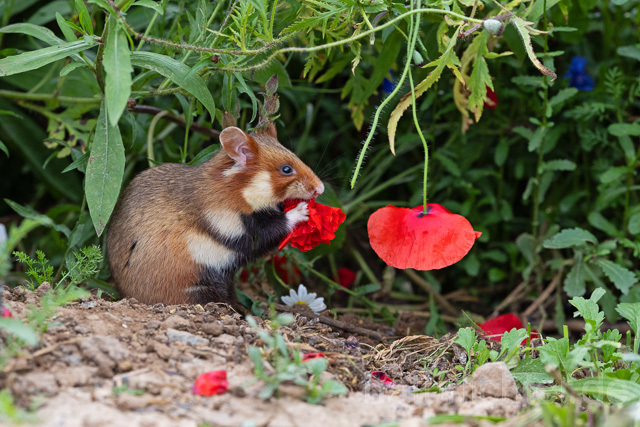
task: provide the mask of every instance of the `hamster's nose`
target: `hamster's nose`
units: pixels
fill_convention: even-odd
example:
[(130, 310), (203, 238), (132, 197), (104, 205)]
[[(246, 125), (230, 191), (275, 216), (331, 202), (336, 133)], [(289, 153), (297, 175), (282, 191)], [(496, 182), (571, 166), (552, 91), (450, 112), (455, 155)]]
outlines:
[(314, 192), (314, 197), (315, 197), (323, 193), (324, 191), (324, 186), (322, 182), (317, 186), (315, 187)]

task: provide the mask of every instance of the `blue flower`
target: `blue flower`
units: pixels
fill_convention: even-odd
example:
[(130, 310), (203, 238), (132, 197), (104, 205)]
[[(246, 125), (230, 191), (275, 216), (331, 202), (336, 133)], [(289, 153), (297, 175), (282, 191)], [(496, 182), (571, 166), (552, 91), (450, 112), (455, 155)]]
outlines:
[(396, 85), (392, 69), (390, 69), (389, 72), (389, 76), (384, 78), (383, 82), (382, 83), (382, 91), (383, 95), (387, 95), (391, 93), (395, 88)]
[(571, 60), (570, 68), (564, 78), (569, 78), (569, 86), (574, 87), (582, 91), (591, 91), (594, 87), (594, 80), (586, 71), (587, 62), (586, 58), (579, 56), (574, 56)]

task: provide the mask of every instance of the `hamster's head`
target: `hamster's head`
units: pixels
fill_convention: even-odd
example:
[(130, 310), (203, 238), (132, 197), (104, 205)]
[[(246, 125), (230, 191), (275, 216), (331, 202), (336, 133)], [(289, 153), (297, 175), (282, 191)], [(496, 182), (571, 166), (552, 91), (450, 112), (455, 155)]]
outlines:
[(275, 207), (287, 200), (293, 199), (310, 200), (324, 192), (324, 186), (322, 182), (307, 165), (302, 162), (297, 156), (278, 142), (274, 125), (270, 123), (265, 129), (259, 130), (249, 135), (236, 127), (227, 127), (221, 133), (219, 138), (224, 151), (234, 162), (222, 175), (231, 176), (242, 182), (241, 191), (242, 196), (254, 211), (268, 207)]

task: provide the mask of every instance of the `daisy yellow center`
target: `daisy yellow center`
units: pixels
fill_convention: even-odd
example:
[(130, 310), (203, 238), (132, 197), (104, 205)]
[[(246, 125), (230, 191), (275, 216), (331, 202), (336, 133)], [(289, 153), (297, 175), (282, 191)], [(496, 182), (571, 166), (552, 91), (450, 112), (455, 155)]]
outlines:
[(295, 304), (302, 305), (308, 305), (306, 302), (302, 301), (298, 301), (296, 302), (295, 303)]

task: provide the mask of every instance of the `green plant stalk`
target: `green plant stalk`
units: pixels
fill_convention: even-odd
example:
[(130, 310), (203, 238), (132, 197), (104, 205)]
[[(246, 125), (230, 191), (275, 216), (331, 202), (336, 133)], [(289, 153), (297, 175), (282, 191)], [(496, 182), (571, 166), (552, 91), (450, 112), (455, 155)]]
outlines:
[(155, 160), (153, 148), (153, 139), (155, 127), (157, 123), (161, 118), (170, 113), (168, 110), (165, 110), (155, 115), (150, 124), (147, 136), (147, 154), (149, 161), (149, 167), (152, 167)]
[(351, 252), (353, 256), (356, 260), (360, 266), (362, 268), (363, 272), (372, 283), (376, 283), (382, 287), (378, 279), (366, 262), (362, 256), (359, 251), (354, 248)]
[(101, 42), (98, 48), (95, 63), (95, 76), (101, 91), (103, 94), (105, 91), (105, 86), (102, 67), (104, 50), (105, 48), (108, 35), (109, 27), (109, 20), (105, 19), (104, 28), (101, 37)]
[[(538, 157), (536, 173), (536, 178), (534, 183), (533, 200), (532, 227), (532, 236), (537, 239), (539, 224), (540, 200), (539, 201), (540, 184), (544, 159), (544, 144), (546, 139), (543, 135), (538, 150)], [(543, 100), (542, 119), (542, 126), (546, 128), (547, 124), (547, 117), (546, 113), (548, 106), (549, 99), (548, 94), (548, 89), (549, 89), (547, 76), (544, 76)], [(544, 0), (543, 5), (542, 26), (543, 26), (542, 30), (545, 32), (548, 26), (547, 17), (547, 2)], [(543, 36), (544, 55), (546, 56), (548, 52), (548, 35), (546, 32)]]
[(191, 125), (193, 121), (192, 113), (195, 100), (196, 99), (192, 98), (189, 107), (188, 116), (189, 114), (189, 120), (185, 115), (185, 132), (184, 139), (183, 148), (181, 156), (181, 163), (185, 164), (187, 155), (189, 137), (189, 133)]
[(32, 101), (57, 101), (64, 104), (99, 104), (103, 101), (101, 97), (95, 97), (91, 98), (85, 97), (79, 97), (61, 96), (56, 93), (48, 94), (38, 93), (20, 92), (5, 90), (0, 90), (0, 98), (18, 99)]
[[(356, 166), (349, 186), (353, 189), (354, 187), (361, 168), (369, 145), (373, 138), (380, 115), (385, 107), (395, 96), (399, 92), (402, 85), (403, 84), (411, 66), (412, 58), (412, 54), (415, 48), (417, 36), (419, 32), (419, 28), (413, 28), (413, 22), (411, 19), (409, 23), (411, 30), (409, 31), (410, 39), (407, 45), (407, 51), (404, 68), (400, 78), (393, 91), (378, 107), (375, 113), (373, 122), (371, 128), (358, 158)], [(383, 26), (378, 26), (376, 30), (381, 28)], [(413, 1), (411, 7), (413, 12)], [(369, 32), (364, 32), (364, 34)]]
[[(150, 32), (159, 14), (160, 13), (156, 12), (155, 13), (145, 31), (144, 36), (145, 37), (147, 37), (149, 32)], [(136, 49), (136, 51), (140, 51), (140, 50), (143, 46), (145, 42), (144, 38), (142, 38)], [(165, 9), (166, 7), (167, 0), (163, 0), (160, 5), (161, 8)]]
[[(412, 110), (414, 122), (415, 126), (423, 145), (425, 158), (424, 163), (423, 186), (423, 214), (427, 214), (427, 186), (428, 172), (429, 152), (428, 145), (420, 128), (417, 117), (417, 113), (415, 93), (415, 89), (412, 78), (412, 74), (413, 73), (409, 72), (409, 77), (411, 89), (412, 101)], [(419, 16), (418, 14), (417, 25), (419, 28)]]

